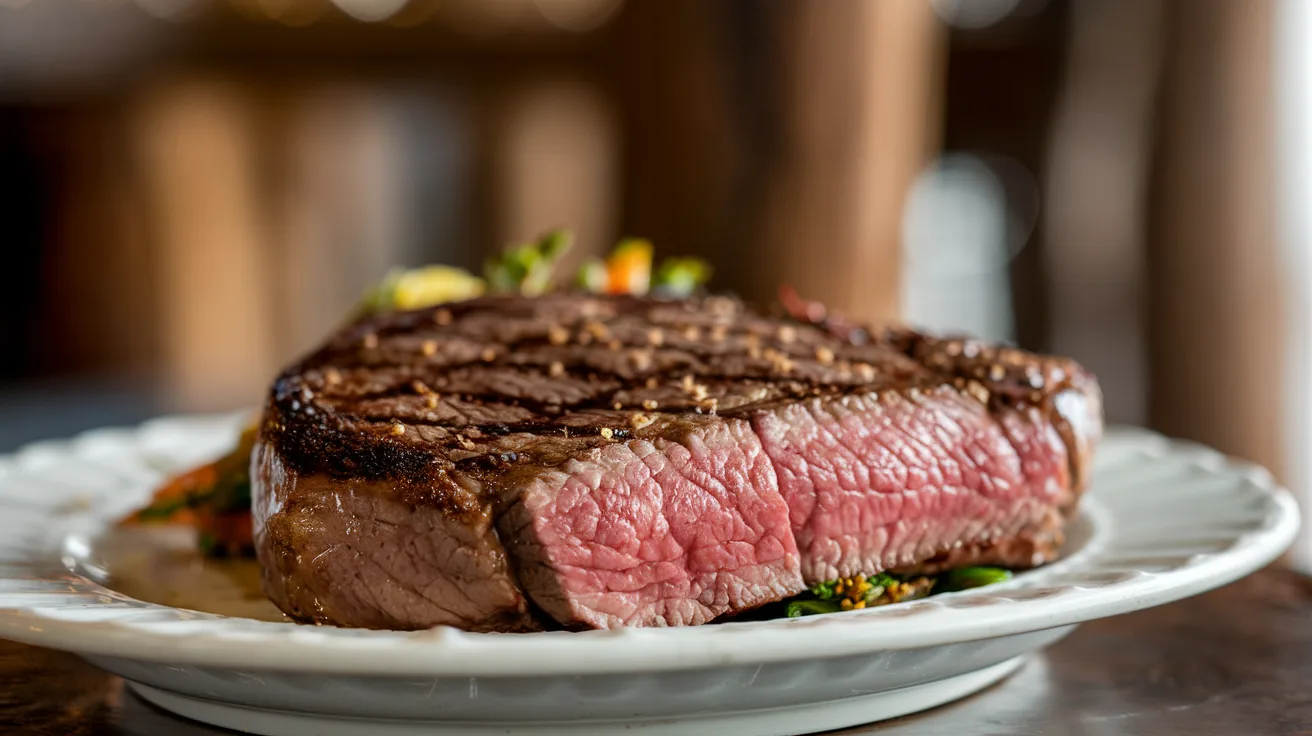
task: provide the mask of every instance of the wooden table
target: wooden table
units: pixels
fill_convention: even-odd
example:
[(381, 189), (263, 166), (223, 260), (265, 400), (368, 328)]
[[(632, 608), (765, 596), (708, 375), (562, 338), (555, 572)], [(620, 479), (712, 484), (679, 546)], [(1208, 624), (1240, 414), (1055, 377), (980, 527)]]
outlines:
[[(1274, 566), (1227, 588), (1168, 606), (1085, 625), (1009, 679), (972, 698), (919, 715), (842, 733), (892, 735), (977, 735), (1012, 734), (1070, 736), (1152, 735), (1229, 736), (1312, 733), (1312, 579)], [(226, 732), (180, 720), (145, 704), (125, 689), (121, 681), (69, 655), (0, 641), (0, 733), (53, 735), (112, 734), (199, 736)]]

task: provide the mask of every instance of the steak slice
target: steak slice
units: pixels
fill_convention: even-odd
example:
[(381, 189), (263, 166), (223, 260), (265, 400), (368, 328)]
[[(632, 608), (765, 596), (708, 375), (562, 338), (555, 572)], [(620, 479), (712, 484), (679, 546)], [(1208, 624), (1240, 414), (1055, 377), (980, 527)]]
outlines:
[(747, 422), (740, 420), (714, 421), (707, 417), (691, 423), (686, 419), (629, 441), (598, 447), (535, 475), (529, 483), (515, 483), (496, 527), (517, 563), (518, 577), (537, 605), (558, 622), (598, 627), (702, 624), (726, 613), (748, 610), (801, 592), (797, 550), (771, 465)]
[(614, 414), (615, 433), (632, 434), (627, 440), (607, 442), (600, 434), (579, 438), (511, 434), (453, 451), (460, 460), (422, 483), (334, 478), (326, 473), (296, 474), (267, 442), (258, 443), (255, 476), (269, 482), (254, 513), (265, 586), (272, 600), (295, 619), (373, 628), (407, 629), (449, 624), (472, 630), (530, 631), (544, 624), (530, 613), (523, 590), (554, 621), (568, 627), (691, 625), (794, 595), (802, 590), (795, 543), (769, 461), (746, 421), (666, 421), (639, 433), (626, 430), (628, 415)]
[(300, 620), (351, 626), (406, 629), (448, 624), (472, 630), (527, 631), (536, 629), (699, 624), (794, 595), (814, 580), (887, 570), (933, 570), (980, 561), (1026, 567), (1055, 557), (1062, 526), (1083, 487), (1102, 423), (1096, 383), (1075, 363), (961, 340), (935, 340), (910, 331), (843, 332), (758, 314), (723, 296), (677, 301), (555, 293), (537, 298), (495, 297), (366, 319), (346, 328), (279, 378), (271, 391), (252, 472), (257, 546), (266, 590), (283, 611)]
[[(803, 575), (808, 583), (878, 571), (907, 569), (966, 545), (986, 546), (1043, 527), (1071, 493), (1064, 449), (1053, 427), (1012, 413), (1007, 420), (1027, 444), (1023, 456), (1006, 429), (980, 401), (948, 386), (924, 391), (870, 393), (804, 401), (757, 414), (753, 422), (777, 471), (803, 561)], [(1045, 562), (1056, 550), (1051, 547), (1037, 554), (996, 560), (1009, 566), (1028, 567)]]
[[(942, 569), (945, 558), (955, 565), (987, 563), (1029, 568), (1054, 559), (1063, 541), (1060, 520), (1074, 505), (1088, 473), (1089, 453), (1101, 430), (1100, 395), (1094, 382), (1073, 362), (960, 340), (942, 341), (905, 333), (889, 338), (932, 372), (909, 387), (810, 399), (756, 413), (753, 422), (777, 470), (780, 488), (788, 503), (807, 583), (879, 571)], [(1049, 413), (1042, 411), (1045, 387), (1057, 387)]]
[(506, 555), (493, 531), (489, 510), (467, 498), (467, 508), (410, 502), (398, 496), (386, 480), (363, 480), (347, 483), (322, 473), (301, 473), (288, 467), (269, 442), (259, 442), (254, 453), (255, 476), (271, 480), (255, 501), (256, 536), (260, 539), (264, 589), (274, 603), (294, 619), (316, 623), (348, 622), (352, 626), (380, 629), (413, 629), (448, 624), (475, 631), (528, 631), (540, 628), (508, 566)]

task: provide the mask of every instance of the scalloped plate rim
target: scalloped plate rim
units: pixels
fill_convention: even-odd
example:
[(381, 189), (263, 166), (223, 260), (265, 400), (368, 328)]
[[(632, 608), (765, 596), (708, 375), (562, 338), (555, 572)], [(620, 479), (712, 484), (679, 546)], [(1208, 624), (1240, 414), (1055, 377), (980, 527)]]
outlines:
[[(1117, 454), (1113, 487), (1134, 483), (1136, 461), (1148, 469), (1173, 460), (1209, 479), (1229, 479), (1263, 501), (1261, 517), (1245, 529), (1215, 535), (1225, 548), (1189, 555), (1176, 568), (1152, 573), (1121, 568), (1121, 577), (1091, 585), (1042, 583), (1046, 579), (1099, 572), (1097, 556), (1118, 551), (1116, 498), (1095, 479), (1083, 506), (1094, 537), (1074, 556), (1027, 574), (1022, 582), (961, 592), (879, 609), (799, 619), (732, 623), (699, 627), (534, 634), (474, 634), (445, 627), (423, 632), (367, 632), (227, 618), (125, 599), (68, 570), (42, 577), (35, 570), (57, 569), (58, 556), (26, 547), (21, 559), (0, 544), (0, 637), (87, 655), (158, 663), (331, 674), (392, 675), (541, 676), (660, 671), (844, 656), (855, 653), (947, 645), (1071, 625), (1172, 602), (1232, 582), (1274, 561), (1292, 544), (1299, 527), (1299, 510), (1292, 496), (1259, 467), (1231, 460), (1212, 450), (1136, 428), (1109, 431), (1098, 459)], [(0, 499), (37, 505), (7, 481), (16, 472), (31, 478), (93, 462), (85, 456), (94, 448), (135, 452), (144, 465), (159, 461), (160, 448), (147, 449), (148, 441), (173, 437), (175, 446), (222, 445), (224, 433), (247, 413), (185, 415), (153, 419), (137, 427), (96, 429), (67, 440), (45, 441), (0, 458)], [(65, 587), (60, 599), (79, 601), (72, 610), (31, 603), (44, 594), (11, 589), (39, 583)], [(150, 488), (136, 487), (98, 493), (135, 493), (144, 500)], [(1038, 589), (1043, 595), (1013, 601), (1006, 596)], [(120, 618), (81, 621), (113, 612), (124, 612)], [(93, 500), (81, 521), (95, 523)], [(1140, 496), (1159, 506), (1170, 500)], [(58, 506), (51, 501), (44, 511), (54, 514)]]

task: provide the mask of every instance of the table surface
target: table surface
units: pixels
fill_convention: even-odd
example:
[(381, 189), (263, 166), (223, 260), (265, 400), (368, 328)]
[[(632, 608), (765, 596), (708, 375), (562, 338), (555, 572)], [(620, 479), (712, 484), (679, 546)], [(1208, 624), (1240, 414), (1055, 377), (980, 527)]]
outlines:
[[(1075, 736), (1146, 735), (1223, 736), (1312, 733), (1312, 578), (1273, 566), (1229, 587), (1164, 607), (1086, 624), (1007, 680), (971, 698), (918, 715), (837, 733), (844, 735), (1010, 734)], [(181, 736), (217, 735), (228, 732), (183, 721), (144, 703), (124, 688), (122, 681), (71, 655), (0, 641), (0, 733), (45, 735), (166, 734)]]

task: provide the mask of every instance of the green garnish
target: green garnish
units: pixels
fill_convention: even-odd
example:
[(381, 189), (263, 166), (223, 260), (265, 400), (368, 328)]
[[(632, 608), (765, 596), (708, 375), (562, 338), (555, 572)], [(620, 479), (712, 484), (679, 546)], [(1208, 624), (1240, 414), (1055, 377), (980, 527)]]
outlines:
[(808, 615), (839, 612), (842, 608), (838, 600), (793, 600), (786, 605), (786, 617), (793, 618)]
[(824, 581), (813, 585), (809, 588), (809, 592), (819, 600), (832, 600), (836, 595), (834, 590), (839, 581), (832, 580), (830, 581)]
[(598, 258), (590, 258), (581, 265), (576, 280), (576, 285), (583, 290), (592, 293), (602, 293), (606, 289), (609, 275), (606, 263)]
[(200, 532), (197, 537), (197, 545), (203, 557), (212, 557), (216, 556), (219, 549), (218, 539), (212, 534), (208, 532)]
[(178, 496), (172, 496), (160, 499), (148, 506), (139, 510), (136, 515), (139, 520), (145, 522), (165, 521), (173, 517), (182, 510), (195, 506), (197, 496), (192, 494)]
[(485, 276), (490, 290), (499, 293), (519, 293), (529, 296), (539, 295), (551, 290), (553, 270), (556, 262), (572, 245), (572, 233), (567, 230), (555, 230), (544, 235), (536, 241), (512, 248), (496, 258), (490, 259), (485, 268)]
[(665, 296), (678, 297), (686, 297), (690, 295), (709, 280), (713, 272), (711, 265), (703, 259), (688, 257), (671, 257), (662, 261), (656, 271), (652, 284), (653, 290)]
[(248, 473), (241, 473), (222, 478), (209, 495), (206, 505), (216, 512), (221, 513), (249, 510), (252, 502), (251, 491), (251, 483)]
[(1013, 576), (1012, 572), (1002, 568), (982, 566), (974, 566), (955, 569), (947, 572), (940, 576), (934, 592), (951, 592), (980, 587), (1005, 581)]
[(883, 588), (889, 588), (902, 581), (890, 574), (886, 573), (879, 573), (875, 575), (867, 577), (865, 580), (873, 586)]
[(841, 611), (856, 610), (923, 598), (933, 594), (984, 586), (1011, 578), (1012, 572), (1001, 568), (978, 566), (957, 569), (936, 577), (920, 575), (897, 575), (886, 572), (868, 576), (859, 575), (814, 583), (806, 592), (786, 602), (784, 608), (788, 618)]

